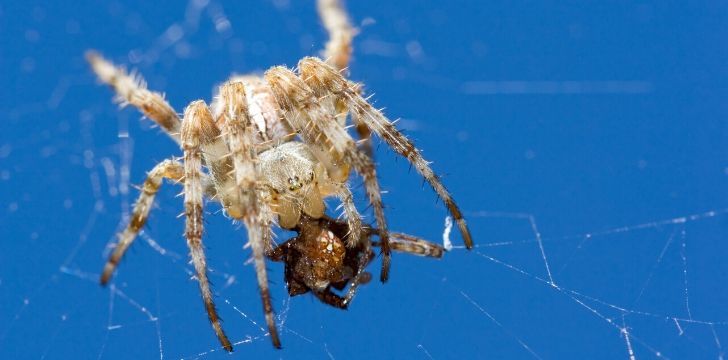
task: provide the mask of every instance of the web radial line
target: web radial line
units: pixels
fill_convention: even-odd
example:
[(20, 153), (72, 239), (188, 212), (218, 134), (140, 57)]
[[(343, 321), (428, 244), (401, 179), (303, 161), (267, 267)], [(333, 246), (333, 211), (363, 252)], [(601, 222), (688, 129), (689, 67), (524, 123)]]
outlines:
[[(618, 311), (622, 314), (633, 314), (663, 319), (672, 319), (677, 325), (681, 332), (682, 330), (678, 322), (684, 322), (703, 325), (728, 325), (728, 322), (714, 322), (680, 318), (669, 315), (664, 315), (626, 309), (580, 293), (574, 290), (563, 288), (551, 283), (545, 279), (527, 272), (519, 268), (487, 255), (476, 251), (477, 254), (495, 263), (517, 272), (525, 276), (551, 286), (555, 290), (564, 295), (582, 307), (614, 328), (623, 336), (624, 329), (615, 323), (614, 320), (606, 316), (593, 307), (584, 302), (579, 297), (592, 301)], [(656, 357), (663, 358), (667, 358), (662, 352), (657, 350), (632, 333), (629, 333), (630, 341), (635, 342), (652, 352)]]
[(677, 225), (704, 219), (717, 217), (728, 214), (728, 208), (721, 208), (723, 209), (711, 210), (699, 213), (662, 220), (634, 225), (623, 226), (595, 232), (585, 233), (557, 238), (546, 238), (546, 240), (566, 240), (585, 237), (590, 238), (634, 231), (637, 230), (657, 228), (669, 225)]
[[(63, 314), (60, 319), (58, 324), (55, 328), (47, 345), (43, 353), (40, 358), (41, 360), (45, 359), (48, 354), (49, 354), (50, 350), (61, 330), (66, 323), (68, 319), (68, 315), (66, 314)], [(75, 313), (77, 309), (80, 305), (78, 302), (74, 307), (68, 314), (74, 313)]]
[(132, 306), (134, 307), (148, 318), (148, 320), (152, 322), (157, 321), (158, 317), (151, 313), (148, 309), (119, 289), (112, 283), (110, 286), (110, 290), (120, 297), (126, 301)]
[(107, 343), (108, 343), (109, 335), (112, 329), (114, 329), (112, 325), (114, 305), (115, 293), (114, 291), (109, 291), (109, 298), (108, 313), (106, 330), (102, 344), (97, 357), (97, 360), (99, 360), (103, 357)]
[(667, 319), (691, 324), (708, 325), (728, 325), (728, 321), (711, 321), (683, 318), (668, 314), (660, 314), (644, 311), (635, 310), (622, 307), (604, 301), (571, 289), (561, 288), (557, 288), (557, 289), (585, 299), (624, 313), (638, 315), (660, 319)]
[(55, 276), (52, 276), (47, 279), (30, 294), (30, 296), (23, 296), (23, 303), (15, 313), (15, 314), (8, 324), (6, 328), (0, 334), (0, 345), (2, 345), (7, 336), (11, 331), (22, 316), (31, 303), (37, 296), (43, 292), (50, 282), (54, 280)]
[(468, 295), (464, 291), (460, 290), (460, 294), (482, 313), (487, 317), (495, 324), (502, 329), (505, 333), (513, 338), (536, 359), (543, 359), (532, 349), (519, 337), (513, 333), (497, 320), (488, 312), (476, 302)]
[[(602, 314), (594, 308), (589, 306), (585, 303), (575, 297), (565, 293), (565, 295), (569, 297), (578, 304), (594, 314), (619, 331), (620, 335), (624, 335), (625, 328), (619, 326), (611, 319)], [(662, 353), (651, 346), (641, 339), (637, 337), (631, 333), (627, 333), (630, 339), (638, 343), (653, 353), (656, 357), (661, 358), (667, 358)]]
[(630, 360), (636, 360), (635, 353), (630, 339), (631, 335), (626, 324), (625, 316), (623, 313), (622, 318), (622, 322), (623, 328), (622, 326), (621, 332), (624, 338), (626, 344), (629, 357)]
[(693, 320), (689, 299), (688, 275), (687, 268), (687, 259), (686, 250), (687, 252), (686, 243), (686, 232), (684, 228), (681, 232), (681, 250), (680, 254), (682, 259), (683, 271), (684, 292), (685, 296), (685, 305), (689, 320)]
[(532, 229), (536, 237), (539, 247), (544, 264), (548, 275), (549, 281), (552, 286), (556, 286), (556, 283), (554, 281), (547, 258), (543, 244), (542, 238), (540, 233), (538, 230), (535, 219), (532, 215), (529, 215), (528, 218)]
[(94, 207), (88, 217), (79, 236), (78, 240), (74, 246), (64, 260), (60, 268), (68, 267), (74, 261), (77, 254), (87, 241), (88, 237), (104, 207), (104, 203), (101, 199), (97, 199), (94, 204)]
[[(192, 359), (196, 360), (201, 358), (215, 353), (224, 351), (224, 349), (217, 347), (219, 348), (213, 348), (206, 351), (203, 351), (196, 354), (182, 357), (180, 357), (180, 360), (192, 360)], [(237, 346), (243, 344), (250, 344), (254, 341), (262, 340), (263, 338), (259, 336), (255, 337), (248, 336), (241, 340), (232, 343), (233, 346)]]
[(681, 336), (684, 334), (684, 331), (681, 325), (680, 324), (680, 320), (676, 319), (678, 318), (673, 318), (673, 320), (676, 326), (678, 331), (678, 335)]
[(118, 133), (120, 154), (119, 158), (120, 162), (119, 166), (118, 189), (121, 201), (120, 203), (122, 216), (124, 221), (127, 221), (130, 214), (129, 190), (130, 186), (130, 172), (133, 155), (133, 149), (134, 141), (129, 137), (128, 122), (128, 117), (120, 117), (118, 124), (119, 129)]
[[(164, 359), (164, 354), (162, 338), (161, 333), (161, 317), (157, 317), (155, 324), (156, 332), (158, 339), (159, 355), (159, 359), (162, 360)], [(160, 300), (159, 285), (159, 279), (157, 276), (156, 281), (156, 308), (157, 314), (161, 314), (160, 303), (159, 298)]]
[(417, 347), (419, 349), (425, 354), (428, 359), (433, 360), (435, 360), (434, 359), (429, 352), (422, 344), (418, 344)]
[(335, 358), (331, 352), (330, 351), (328, 347), (327, 343), (324, 343), (324, 351), (325, 351), (327, 355), (330, 360), (335, 360)]
[(637, 297), (633, 302), (632, 306), (634, 306), (640, 301), (654, 274), (661, 262), (668, 249), (672, 243), (675, 236), (675, 232), (672, 232), (669, 237), (659, 255), (656, 261), (653, 265)]
[(259, 324), (236, 306), (232, 304), (229, 300), (224, 298), (223, 300), (225, 304), (229, 305), (230, 306), (237, 312), (246, 319), (259, 329), (264, 336), (267, 332), (267, 331), (264, 327)]
[(710, 328), (712, 333), (718, 350), (719, 352), (719, 359), (723, 360), (722, 359), (724, 358), (723, 353), (722, 344), (721, 346), (720, 340), (715, 330), (714, 324), (713, 326), (711, 323)]

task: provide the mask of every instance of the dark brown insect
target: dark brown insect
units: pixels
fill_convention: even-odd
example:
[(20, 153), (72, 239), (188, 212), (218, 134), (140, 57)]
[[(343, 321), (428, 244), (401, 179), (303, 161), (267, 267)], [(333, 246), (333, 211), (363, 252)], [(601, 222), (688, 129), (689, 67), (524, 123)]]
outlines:
[[(316, 219), (304, 215), (294, 229), (298, 235), (281, 244), (267, 254), (270, 260), (284, 263), (284, 275), (289, 295), (295, 296), (311, 292), (321, 301), (336, 308), (347, 309), (359, 285), (368, 283), (371, 279), (371, 274), (363, 270), (375, 258), (375, 252), (367, 245), (380, 246), (380, 242), (360, 241), (353, 247), (347, 247), (347, 241), (350, 231), (346, 222), (333, 219), (327, 216)], [(390, 247), (395, 251), (441, 259), (445, 250), (441, 246), (410, 235), (399, 233), (390, 233)], [(368, 238), (378, 234), (378, 230), (369, 226), (364, 226), (363, 236)], [(340, 295), (332, 290), (342, 291), (348, 286), (349, 288), (345, 295)]]

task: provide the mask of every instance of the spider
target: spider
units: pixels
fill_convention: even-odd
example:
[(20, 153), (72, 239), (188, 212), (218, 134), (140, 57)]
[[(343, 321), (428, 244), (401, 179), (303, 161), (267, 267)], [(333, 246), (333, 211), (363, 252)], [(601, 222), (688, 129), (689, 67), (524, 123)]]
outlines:
[[(343, 310), (348, 307), (358, 285), (369, 283), (372, 274), (362, 271), (375, 256), (368, 244), (379, 247), (381, 243), (361, 241), (352, 248), (344, 243), (351, 234), (348, 225), (344, 222), (332, 219), (325, 215), (318, 219), (303, 215), (295, 229), (298, 235), (281, 244), (267, 254), (269, 259), (285, 263), (285, 279), (290, 297), (312, 292), (320, 301)], [(406, 234), (390, 232), (389, 245), (392, 250), (428, 257), (441, 258), (445, 250), (441, 246)], [(338, 296), (332, 289), (343, 290), (348, 284), (350, 288), (345, 297)], [(368, 237), (377, 233), (377, 230), (370, 227), (364, 227), (364, 236)]]
[[(345, 75), (352, 51), (351, 43), (355, 33), (340, 0), (317, 0), (318, 12), (330, 37), (323, 52), (323, 58), (305, 57), (298, 62), (297, 73), (282, 66), (271, 67), (264, 75), (234, 76), (219, 87), (218, 94), (209, 106), (201, 99), (186, 106), (182, 120), (161, 94), (147, 89), (143, 79), (110, 62), (94, 51), (87, 52), (86, 57), (97, 77), (116, 91), (118, 103), (132, 105), (157, 124), (180, 145), (183, 154), (182, 161), (173, 158), (162, 161), (149, 172), (133, 209), (129, 224), (118, 236), (118, 241), (103, 270), (100, 280), (102, 285), (108, 283), (118, 264), (146, 222), (155, 197), (165, 178), (183, 186), (186, 225), (184, 233), (207, 314), (220, 343), (228, 351), (232, 351), (232, 345), (225, 334), (213, 300), (202, 243), (203, 225), (203, 198), (207, 197), (221, 204), (226, 215), (245, 225), (257, 275), (257, 281), (268, 330), (274, 347), (281, 348), (268, 286), (265, 257), (272, 244), (271, 227), (276, 224), (285, 229), (301, 228), (305, 236), (311, 219), (322, 219), (325, 213), (324, 198), (335, 197), (342, 203), (348, 231), (346, 237), (347, 255), (353, 255), (357, 272), (328, 279), (332, 286), (351, 278), (352, 284), (343, 305), (350, 301), (357, 286), (362, 280), (363, 267), (370, 261), (369, 236), (355, 205), (348, 183), (352, 171), (362, 176), (366, 194), (374, 212), (382, 257), (380, 282), (388, 280), (392, 243), (384, 214), (381, 194), (371, 153), (370, 136), (372, 132), (382, 139), (397, 153), (406, 158), (433, 188), (457, 222), (467, 248), (472, 248), (473, 243), (465, 221), (455, 202), (411, 141), (397, 130), (393, 124), (361, 95), (361, 85), (348, 80)], [(351, 119), (362, 144), (357, 143), (347, 129), (347, 117)], [(363, 253), (367, 259), (358, 259)]]

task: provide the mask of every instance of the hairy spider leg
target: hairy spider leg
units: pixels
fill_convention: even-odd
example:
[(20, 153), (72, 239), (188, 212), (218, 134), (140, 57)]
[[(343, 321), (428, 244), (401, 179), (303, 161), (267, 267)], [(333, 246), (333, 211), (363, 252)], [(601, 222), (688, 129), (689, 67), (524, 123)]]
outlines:
[[(268, 283), (265, 262), (265, 253), (267, 245), (264, 241), (264, 233), (270, 231), (262, 225), (256, 188), (256, 182), (259, 178), (258, 171), (255, 164), (256, 156), (253, 140), (254, 126), (249, 116), (244, 86), (241, 82), (225, 83), (220, 89), (220, 95), (223, 106), (223, 134), (230, 148), (230, 157), (233, 163), (234, 178), (237, 200), (236, 210), (229, 211), (230, 215), (244, 223), (248, 233), (248, 243), (252, 248), (259, 289), (268, 328), (274, 347), (280, 348), (281, 344), (276, 327), (273, 308)], [(266, 203), (261, 206), (267, 207)]]
[(409, 139), (396, 129), (392, 122), (383, 115), (381, 111), (375, 108), (357, 92), (358, 85), (353, 84), (333, 68), (319, 59), (312, 57), (306, 57), (299, 61), (298, 66), (302, 78), (314, 92), (318, 99), (332, 97), (346, 102), (351, 112), (357, 114), (358, 118), (372, 130), (375, 134), (381, 138), (397, 153), (408, 160), (423, 178), (427, 181), (442, 200), (457, 223), (467, 248), (472, 250), (473, 244), (472, 237), (462, 214), (452, 197), (416, 147)]
[(203, 135), (203, 124), (207, 121), (212, 121), (212, 117), (207, 107), (203, 101), (194, 101), (186, 108), (181, 129), (181, 137), (184, 156), (184, 203), (186, 222), (184, 235), (187, 241), (205, 307), (212, 326), (222, 346), (228, 351), (232, 351), (232, 345), (222, 329), (222, 325), (215, 306), (207, 274), (207, 266), (202, 242), (203, 226), (203, 213), (202, 158), (201, 139)]
[(90, 64), (92, 69), (99, 79), (111, 87), (116, 93), (116, 101), (122, 105), (130, 104), (135, 107), (147, 117), (152, 120), (162, 128), (166, 134), (179, 144), (180, 140), (180, 121), (179, 117), (173, 108), (160, 93), (148, 90), (146, 83), (140, 74), (128, 74), (124, 67), (116, 66), (95, 51), (90, 50), (86, 52), (86, 59)]
[(135, 239), (138, 234), (146, 223), (156, 195), (160, 188), (164, 179), (168, 179), (176, 183), (183, 181), (184, 171), (182, 164), (174, 160), (164, 160), (155, 166), (149, 173), (141, 188), (141, 192), (134, 205), (130, 221), (126, 228), (118, 236), (118, 241), (116, 245), (104, 267), (100, 280), (101, 285), (106, 285), (110, 280), (120, 261)]

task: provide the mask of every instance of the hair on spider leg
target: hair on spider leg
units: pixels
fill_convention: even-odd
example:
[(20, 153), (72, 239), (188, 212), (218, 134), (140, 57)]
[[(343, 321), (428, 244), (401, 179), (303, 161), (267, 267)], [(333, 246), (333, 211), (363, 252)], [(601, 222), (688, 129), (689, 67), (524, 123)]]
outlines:
[[(354, 296), (356, 291), (349, 291), (344, 296), (337, 294), (334, 290), (356, 289), (357, 286), (369, 283), (373, 277), (370, 273), (362, 270), (375, 258), (375, 253), (366, 241), (361, 241), (354, 246), (346, 246), (350, 234), (349, 227), (345, 221), (326, 216), (316, 219), (304, 215), (294, 229), (297, 235), (271, 250), (267, 255), (269, 259), (284, 263), (284, 277), (289, 295), (293, 297), (311, 292), (323, 303), (342, 309), (347, 309)], [(441, 258), (446, 250), (442, 246), (407, 234), (397, 233), (390, 233), (390, 247), (395, 251), (424, 257)], [(367, 239), (379, 233), (376, 228), (364, 226), (364, 235)], [(371, 246), (380, 247), (381, 243), (377, 241), (370, 241)]]

